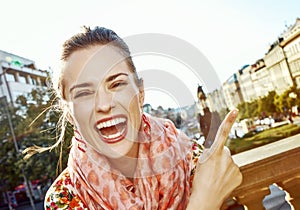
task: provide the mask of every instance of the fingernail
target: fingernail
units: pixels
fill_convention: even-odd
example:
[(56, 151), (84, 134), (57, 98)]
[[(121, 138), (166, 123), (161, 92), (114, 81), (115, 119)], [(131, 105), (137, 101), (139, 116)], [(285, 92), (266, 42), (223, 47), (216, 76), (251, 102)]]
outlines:
[(239, 111), (237, 108), (234, 108), (232, 112), (234, 115), (237, 115)]

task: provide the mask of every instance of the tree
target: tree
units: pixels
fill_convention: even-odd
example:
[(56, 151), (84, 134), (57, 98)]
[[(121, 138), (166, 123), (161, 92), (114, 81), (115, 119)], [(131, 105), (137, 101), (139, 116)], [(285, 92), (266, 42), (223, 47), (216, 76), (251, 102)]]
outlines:
[(277, 96), (277, 93), (274, 91), (270, 91), (268, 95), (262, 98), (258, 99), (258, 107), (257, 114), (262, 117), (272, 116), (273, 114), (273, 113), (277, 112), (276, 106), (275, 104), (275, 100)]
[(277, 108), (278, 111), (287, 115), (290, 109), (300, 103), (300, 90), (294, 86), (292, 87), (284, 92), (284, 93), (276, 97), (275, 101)]
[(237, 107), (239, 110), (239, 115), (238, 119), (241, 120), (247, 118), (262, 118), (267, 117), (272, 115), (275, 120), (281, 120), (284, 115), (286, 116), (291, 114), (291, 110), (293, 106), (297, 106), (300, 102), (300, 91), (297, 87), (293, 86), (280, 95), (277, 94), (276, 91), (272, 91), (266, 96), (258, 99), (251, 102), (244, 102), (240, 103)]
[(254, 102), (243, 102), (236, 107), (239, 109), (239, 118), (240, 120), (253, 117), (257, 115), (257, 101), (252, 101)]
[[(13, 140), (12, 139), (12, 133), (10, 127), (12, 121), (10, 120), (12, 119), (10, 111), (11, 110), (7, 102), (7, 101), (6, 97), (1, 97), (0, 116), (0, 137), (1, 135), (0, 144), (0, 166), (2, 169), (4, 173), (0, 173), (0, 177), (1, 191), (5, 191), (11, 188), (13, 184), (18, 183), (21, 177), (19, 176), (20, 172), (15, 166), (15, 164), (18, 160), (19, 156), (16, 151), (16, 148)], [(17, 117), (13, 118), (17, 119)]]
[[(16, 105), (14, 108), (10, 107), (10, 113), (13, 124), (14, 131), (19, 148), (23, 150), (28, 147), (35, 145), (46, 147), (53, 145), (55, 143), (57, 136), (57, 123), (60, 116), (60, 113), (51, 108), (56, 106), (57, 102), (52, 90), (40, 89), (34, 89), (29, 94), (20, 96), (16, 99)], [(0, 167), (5, 168), (6, 173), (0, 173), (0, 181), (6, 186), (2, 190), (11, 189), (23, 181), (21, 174), (22, 174), (22, 169), (29, 180), (43, 180), (54, 179), (57, 175), (57, 165), (59, 158), (60, 148), (57, 148), (52, 151), (34, 155), (26, 161), (23, 160), (23, 155), (15, 149), (10, 131), (7, 125), (7, 118), (2, 108), (1, 110), (0, 121), (1, 126), (0, 131), (0, 136), (3, 136), (0, 149)], [(66, 135), (66, 144), (64, 144), (62, 152), (63, 152), (63, 169), (66, 165), (72, 131), (71, 127), (69, 124)]]
[(222, 108), (219, 112), (220, 119), (223, 121), (225, 118), (229, 111), (229, 109), (227, 108)]

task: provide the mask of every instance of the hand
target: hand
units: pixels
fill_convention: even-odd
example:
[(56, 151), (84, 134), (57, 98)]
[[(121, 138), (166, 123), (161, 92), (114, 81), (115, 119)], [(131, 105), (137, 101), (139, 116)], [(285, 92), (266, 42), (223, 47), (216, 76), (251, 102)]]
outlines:
[(237, 165), (234, 163), (228, 148), (224, 146), (231, 128), (237, 116), (238, 112), (237, 110), (232, 110), (226, 117), (222, 123), (219, 128), (214, 142), (210, 148), (204, 150), (198, 161), (196, 168), (192, 185), (191, 197), (187, 209), (196, 209), (215, 210), (220, 208), (225, 199), (227, 199), (231, 192), (242, 183), (242, 175)]

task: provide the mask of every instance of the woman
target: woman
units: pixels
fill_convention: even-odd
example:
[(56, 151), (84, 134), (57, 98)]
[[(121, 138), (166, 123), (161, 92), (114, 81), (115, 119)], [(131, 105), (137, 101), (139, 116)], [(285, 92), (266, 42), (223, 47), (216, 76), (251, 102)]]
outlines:
[(143, 113), (143, 107), (144, 96), (143, 81), (138, 76), (128, 48), (122, 39), (109, 29), (96, 27), (95, 29), (85, 28), (85, 31), (74, 36), (64, 43), (62, 56), (63, 66), (58, 85), (58, 93), (61, 98), (68, 121), (73, 124), (75, 132), (73, 139), (67, 167), (56, 180), (47, 192), (45, 203), (45, 209), (207, 209), (219, 209), (223, 202), (241, 182), (242, 178), (238, 168), (234, 163), (228, 151), (224, 146), (229, 131), (237, 115), (237, 110), (230, 112), (222, 124), (212, 147), (204, 151), (197, 164), (193, 180), (191, 179), (192, 161), (191, 141), (182, 133), (178, 131), (171, 121), (152, 117)]

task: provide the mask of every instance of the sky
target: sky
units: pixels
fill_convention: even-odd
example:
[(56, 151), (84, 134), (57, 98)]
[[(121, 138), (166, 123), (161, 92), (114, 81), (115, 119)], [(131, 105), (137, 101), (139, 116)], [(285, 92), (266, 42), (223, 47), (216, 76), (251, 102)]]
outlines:
[[(263, 58), (269, 47), (289, 25), (294, 24), (297, 17), (300, 17), (300, 0), (249, 0), (245, 1), (233, 0), (154, 0), (150, 1), (136, 0), (107, 1), (101, 0), (53, 0), (49, 1), (31, 0), (6, 0), (1, 2), (1, 8), (0, 19), (1, 23), (0, 44), (0, 49), (35, 61), (38, 67), (42, 69), (52, 68), (57, 73), (60, 68), (59, 60), (62, 42), (74, 34), (80, 32), (80, 27), (84, 25), (91, 26), (103, 26), (114, 30), (120, 37), (128, 37), (139, 34), (150, 33), (157, 33), (173, 36), (190, 44), (199, 50), (211, 65), (216, 73), (218, 81), (210, 81), (214, 83), (223, 83), (234, 73), (246, 64), (253, 64), (256, 60)], [(192, 100), (196, 100), (196, 86), (203, 81), (194, 76), (188, 66), (168, 57), (154, 56), (144, 56), (145, 61), (137, 57), (138, 69), (164, 69), (181, 80), (184, 86), (186, 86), (193, 98), (185, 99), (186, 103), (180, 102), (176, 95), (160, 88), (147, 88), (146, 101), (156, 107), (161, 104), (164, 108), (190, 104)], [(201, 76), (205, 79), (205, 75)]]

